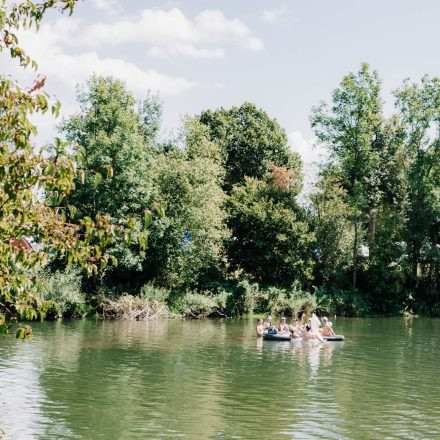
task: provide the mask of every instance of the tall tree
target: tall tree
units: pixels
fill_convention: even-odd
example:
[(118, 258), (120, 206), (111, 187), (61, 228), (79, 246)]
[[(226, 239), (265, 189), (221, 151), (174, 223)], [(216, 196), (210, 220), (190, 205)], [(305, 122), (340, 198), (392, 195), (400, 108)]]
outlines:
[(311, 123), (316, 135), (317, 139), (329, 148), (332, 160), (341, 168), (341, 184), (347, 192), (348, 201), (353, 213), (352, 218), (354, 229), (352, 286), (356, 289), (359, 251), (363, 236), (366, 232), (364, 225), (367, 216), (374, 212), (370, 202), (372, 198), (368, 187), (371, 183), (378, 156), (373, 147), (381, 132), (383, 122), (382, 109), (382, 102), (380, 96), (380, 82), (376, 71), (371, 72), (367, 64), (363, 64), (357, 73), (351, 73), (344, 77), (339, 87), (333, 91), (331, 107), (323, 103), (313, 109)]
[(148, 257), (145, 268), (150, 277), (168, 287), (190, 287), (199, 286), (210, 277), (215, 277), (221, 269), (223, 254), (223, 242), (228, 233), (224, 223), (226, 215), (223, 206), (226, 196), (221, 187), (224, 176), (224, 171), (221, 165), (221, 153), (218, 145), (210, 141), (207, 128), (194, 119), (189, 119), (185, 122), (183, 148), (175, 148), (158, 156), (155, 162), (152, 176), (154, 183), (153, 205), (161, 206), (165, 213), (151, 228)]
[(407, 168), (409, 163), (404, 147), (404, 125), (396, 115), (385, 121), (380, 134), (372, 146), (377, 155), (376, 164), (366, 187), (370, 206), (374, 208), (368, 222), (368, 239), (369, 257), (367, 274), (368, 290), (377, 312), (397, 312), (402, 309), (408, 295), (405, 285), (405, 250), (402, 244), (405, 239), (404, 234), (406, 197), (407, 193)]
[(440, 256), (438, 249), (440, 245), (439, 237), (440, 213), (440, 166), (439, 162), (440, 146), (440, 78), (423, 77), (421, 84), (412, 84), (406, 81), (402, 87), (395, 92), (396, 105), (400, 112), (402, 120), (405, 125), (405, 135), (404, 142), (406, 155), (409, 161), (407, 177), (408, 191), (406, 209), (406, 231), (405, 236), (408, 247), (411, 271), (412, 285), (416, 287), (419, 274), (432, 281), (439, 278)]
[(324, 169), (320, 178), (316, 185), (316, 191), (310, 197), (312, 204), (312, 222), (316, 238), (317, 264), (315, 269), (317, 285), (335, 283), (336, 277), (349, 268), (351, 263), (350, 251), (353, 247), (353, 226), (351, 222), (351, 209), (347, 202), (347, 191), (341, 187), (338, 171), (330, 166)]
[(131, 270), (141, 270), (145, 252), (141, 246), (146, 237), (143, 231), (145, 212), (149, 223), (148, 211), (151, 192), (150, 159), (155, 152), (150, 143), (154, 136), (158, 122), (156, 118), (148, 119), (149, 110), (146, 102), (141, 108), (143, 113), (138, 112), (135, 100), (122, 81), (107, 77), (92, 76), (84, 87), (79, 88), (77, 99), (80, 104), (81, 111), (64, 121), (60, 129), (67, 139), (77, 145), (81, 154), (81, 160), (78, 164), (78, 177), (75, 182), (77, 190), (68, 197), (68, 204), (75, 209), (72, 216), (73, 222), (78, 216), (102, 213), (108, 214), (116, 223), (127, 217), (133, 217), (136, 232), (134, 240), (129, 246), (122, 241), (117, 242), (113, 251), (120, 261), (120, 269)]

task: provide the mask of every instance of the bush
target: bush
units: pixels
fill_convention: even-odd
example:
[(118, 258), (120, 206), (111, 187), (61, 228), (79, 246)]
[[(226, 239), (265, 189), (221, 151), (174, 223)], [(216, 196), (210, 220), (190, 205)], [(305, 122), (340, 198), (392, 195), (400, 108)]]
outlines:
[(174, 299), (172, 306), (172, 310), (188, 318), (202, 318), (210, 316), (225, 316), (225, 308), (227, 301), (228, 294), (225, 292), (222, 294), (217, 296), (188, 292), (181, 296)]
[(86, 304), (84, 293), (81, 290), (81, 275), (79, 270), (68, 266), (64, 271), (58, 270), (52, 273), (48, 271), (44, 272), (42, 276), (42, 300), (54, 302), (46, 314), (50, 317), (82, 317), (87, 315), (91, 311), (91, 307)]
[(258, 296), (259, 298), (260, 293), (258, 284), (254, 283), (253, 285), (246, 280), (242, 280), (237, 285), (232, 288), (231, 293), (228, 299), (228, 310), (230, 314), (235, 315), (242, 315), (246, 314), (251, 313), (255, 310)]
[(229, 315), (242, 315), (255, 312), (258, 313), (265, 313), (269, 312), (276, 315), (298, 315), (303, 312), (309, 315), (316, 310), (324, 307), (320, 306), (315, 296), (307, 292), (301, 290), (297, 282), (289, 289), (285, 289), (274, 287), (261, 288), (257, 283), (251, 283), (245, 280), (219, 291), (223, 292), (227, 301), (226, 308)]
[(273, 287), (268, 288), (267, 292), (268, 304), (268, 309), (273, 314), (299, 317), (300, 313), (305, 313), (306, 315), (310, 315), (319, 307), (315, 296), (307, 292), (304, 292), (298, 289), (298, 286), (294, 285), (290, 290), (286, 290)]
[(415, 313), (423, 316), (440, 317), (440, 296), (439, 291), (436, 285), (431, 285), (431, 283), (425, 283), (421, 282), (417, 288), (412, 293), (408, 292), (408, 298), (406, 301), (407, 304), (406, 311), (410, 313)]
[(170, 291), (171, 290), (155, 286), (150, 283), (143, 285), (140, 290), (138, 296), (143, 299), (147, 299), (152, 301), (156, 301), (160, 302), (165, 303), (167, 302), (170, 295)]
[(316, 295), (320, 302), (328, 304), (328, 309), (330, 313), (340, 316), (346, 316), (350, 317), (365, 316), (371, 314), (372, 307), (368, 295), (358, 290), (348, 290), (334, 289), (332, 290), (316, 289)]
[(171, 317), (172, 315), (167, 305), (162, 301), (155, 299), (136, 297), (129, 295), (124, 295), (117, 299), (118, 300), (105, 299), (101, 302), (100, 306), (104, 318), (109, 319), (135, 319), (139, 320), (143, 319), (150, 320), (156, 319), (162, 317)]

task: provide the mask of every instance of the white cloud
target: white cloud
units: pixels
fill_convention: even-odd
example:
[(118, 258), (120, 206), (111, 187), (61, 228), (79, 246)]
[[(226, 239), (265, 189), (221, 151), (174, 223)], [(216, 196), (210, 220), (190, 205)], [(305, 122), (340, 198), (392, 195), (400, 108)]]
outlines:
[(201, 12), (192, 20), (186, 17), (184, 13), (178, 8), (173, 8), (167, 11), (159, 9), (144, 9), (140, 14), (140, 18), (123, 19), (113, 23), (106, 23), (102, 22), (93, 24), (82, 33), (81, 42), (91, 47), (110, 46), (128, 43), (149, 45), (148, 54), (158, 56), (172, 56), (181, 55), (186, 57), (212, 59), (224, 57), (224, 45), (237, 44), (251, 51), (258, 51), (264, 48), (260, 39), (252, 35), (250, 29), (238, 18), (227, 19), (221, 10), (206, 10)]
[(46, 24), (41, 27), (38, 33), (32, 32), (25, 32), (20, 35), (20, 42), (28, 52), (30, 56), (38, 60), (40, 71), (48, 76), (49, 81), (54, 79), (61, 82), (72, 89), (78, 82), (83, 82), (93, 73), (101, 75), (112, 75), (126, 81), (128, 88), (135, 92), (144, 93), (148, 90), (160, 91), (163, 95), (173, 95), (181, 93), (196, 86), (197, 82), (188, 80), (184, 78), (166, 75), (151, 69), (144, 70), (132, 63), (119, 58), (101, 57), (96, 51), (88, 51), (72, 54), (65, 51), (62, 46), (70, 40), (72, 35), (80, 31), (78, 22), (64, 18), (62, 18), (51, 24)]
[(122, 8), (120, 4), (119, 4), (117, 0), (92, 0), (92, 2), (97, 10), (101, 11), (111, 16), (116, 15), (122, 12)]
[(262, 40), (258, 38), (254, 37), (249, 37), (244, 44), (245, 47), (250, 50), (254, 51), (258, 51), (263, 49), (264, 47)]
[(197, 48), (190, 44), (176, 44), (172, 46), (167, 48), (159, 46), (152, 46), (149, 50), (148, 48), (147, 54), (151, 56), (161, 58), (165, 58), (171, 55), (181, 55), (186, 56), (191, 58), (212, 59), (220, 59), (224, 58), (224, 49), (220, 48), (212, 49), (201, 48)]
[(282, 7), (269, 9), (264, 10), (261, 19), (267, 23), (273, 24), (274, 23), (278, 22), (281, 17), (287, 12), (287, 8), (283, 5)]

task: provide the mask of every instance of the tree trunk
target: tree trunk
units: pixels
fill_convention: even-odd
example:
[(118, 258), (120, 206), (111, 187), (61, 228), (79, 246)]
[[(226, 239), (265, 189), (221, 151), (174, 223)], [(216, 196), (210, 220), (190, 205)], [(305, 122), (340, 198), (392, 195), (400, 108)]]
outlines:
[(413, 242), (412, 249), (411, 264), (412, 280), (412, 284), (414, 288), (417, 287), (418, 270), (419, 254), (419, 247), (414, 243)]
[(375, 240), (375, 236), (377, 219), (376, 211), (372, 210), (369, 217), (368, 234), (369, 232), (369, 259), (371, 260), (373, 252), (372, 253), (373, 249)]
[(355, 232), (354, 236), (353, 255), (353, 282), (352, 280), (353, 290), (357, 289), (356, 288), (357, 276), (357, 266), (358, 246), (358, 225), (357, 218), (355, 218), (354, 223), (354, 228)]

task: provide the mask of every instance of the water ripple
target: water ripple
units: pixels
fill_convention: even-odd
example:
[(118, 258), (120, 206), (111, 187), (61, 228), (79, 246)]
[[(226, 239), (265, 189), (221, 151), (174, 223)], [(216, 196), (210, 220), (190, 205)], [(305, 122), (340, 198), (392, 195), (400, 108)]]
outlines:
[(309, 344), (256, 341), (253, 322), (244, 320), (164, 321), (150, 323), (77, 321), (36, 325), (34, 342), (24, 344), (11, 339), (0, 340), (0, 425), (11, 439), (161, 439), (170, 438), (269, 439), (423, 439), (440, 438), (440, 387), (438, 367), (440, 359), (440, 320), (418, 319), (336, 319), (333, 325), (347, 337), (344, 343)]

